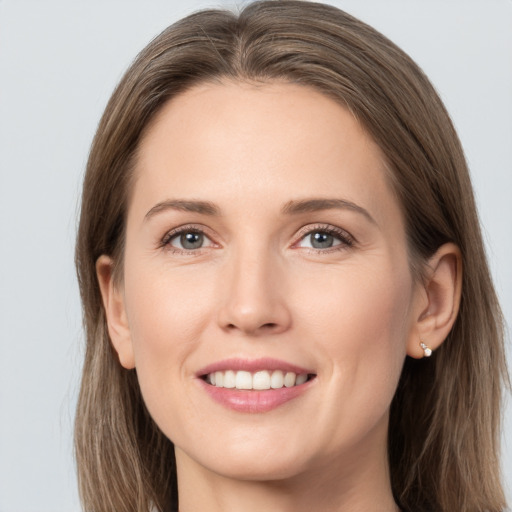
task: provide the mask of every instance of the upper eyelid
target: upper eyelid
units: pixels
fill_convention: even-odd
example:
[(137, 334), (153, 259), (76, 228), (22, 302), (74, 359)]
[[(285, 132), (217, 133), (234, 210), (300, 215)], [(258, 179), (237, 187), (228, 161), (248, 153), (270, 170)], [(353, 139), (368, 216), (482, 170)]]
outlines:
[(187, 223), (168, 230), (162, 238), (168, 237), (172, 237), (178, 234), (189, 231), (192, 232), (198, 232), (207, 235), (212, 232), (207, 226), (200, 224), (191, 223)]
[(313, 232), (319, 232), (323, 231), (349, 239), (351, 242), (356, 243), (357, 241), (355, 237), (348, 231), (338, 226), (326, 223), (318, 223), (314, 224), (310, 224), (306, 225), (299, 229), (295, 238), (295, 242), (292, 243), (295, 244), (309, 234)]

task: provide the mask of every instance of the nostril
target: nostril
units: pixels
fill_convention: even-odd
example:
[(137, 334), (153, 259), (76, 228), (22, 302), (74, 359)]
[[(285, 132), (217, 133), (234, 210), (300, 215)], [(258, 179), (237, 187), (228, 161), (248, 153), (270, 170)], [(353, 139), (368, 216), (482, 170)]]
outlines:
[[(266, 323), (259, 326), (254, 329), (251, 329), (247, 328), (244, 330), (251, 331), (272, 331), (277, 329), (279, 324), (271, 322), (270, 323)], [(226, 325), (227, 329), (232, 331), (234, 330), (238, 330), (239, 328), (238, 326), (232, 323), (230, 323)]]

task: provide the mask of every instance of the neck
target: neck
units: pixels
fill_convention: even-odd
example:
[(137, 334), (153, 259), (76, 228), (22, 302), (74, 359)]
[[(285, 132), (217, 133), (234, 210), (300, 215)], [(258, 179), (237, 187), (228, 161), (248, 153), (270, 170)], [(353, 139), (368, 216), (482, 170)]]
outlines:
[(194, 461), (178, 448), (176, 450), (180, 512), (198, 512), (206, 510), (210, 512), (254, 512), (264, 510), (268, 512), (309, 512), (316, 509), (325, 512), (365, 512), (369, 510), (378, 510), (382, 512), (395, 512), (399, 510), (392, 496), (386, 450), (380, 444), (380, 449), (366, 444), (348, 455), (320, 464), (312, 463), (308, 469), (288, 477), (268, 481), (254, 480), (241, 480), (216, 473)]

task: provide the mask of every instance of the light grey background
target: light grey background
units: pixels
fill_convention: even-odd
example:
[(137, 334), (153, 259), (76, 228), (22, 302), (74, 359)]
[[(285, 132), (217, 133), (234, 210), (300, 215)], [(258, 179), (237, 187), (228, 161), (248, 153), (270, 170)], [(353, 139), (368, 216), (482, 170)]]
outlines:
[[(82, 354), (80, 307), (73, 265), (73, 250), (79, 192), (89, 146), (98, 121), (111, 91), (136, 53), (166, 25), (200, 7), (231, 6), (232, 2), (180, 1), (48, 1), (0, 0), (0, 512), (67, 512), (79, 510), (72, 453), (72, 426)], [(508, 0), (385, 0), (342, 0), (330, 2), (367, 21), (399, 44), (423, 67), (439, 91), (455, 121), (471, 167), (492, 270), (508, 323), (512, 323), (512, 42), (512, 1)], [(507, 406), (502, 463), (509, 494), (512, 498), (512, 406)]]

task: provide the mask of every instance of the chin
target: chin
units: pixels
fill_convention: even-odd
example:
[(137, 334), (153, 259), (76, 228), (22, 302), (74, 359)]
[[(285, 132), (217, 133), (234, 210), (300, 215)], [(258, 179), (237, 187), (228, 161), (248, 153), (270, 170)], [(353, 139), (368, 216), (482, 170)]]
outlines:
[(258, 460), (236, 460), (238, 461), (225, 460), (220, 464), (215, 464), (215, 466), (207, 469), (226, 478), (247, 481), (275, 481), (291, 479), (304, 472), (302, 465), (294, 461), (284, 460), (272, 460), (272, 457), (265, 457)]
[(207, 456), (205, 456), (206, 450), (199, 452), (196, 445), (194, 453), (186, 454), (178, 448), (176, 452), (178, 464), (186, 459), (201, 466), (207, 471), (230, 479), (250, 481), (273, 481), (290, 479), (306, 471), (308, 461), (303, 451), (295, 446), (293, 452), (286, 452), (278, 447), (271, 447), (265, 448), (264, 444), (254, 443), (254, 451), (247, 446), (241, 448), (237, 445), (232, 445), (224, 450), (210, 450)]

